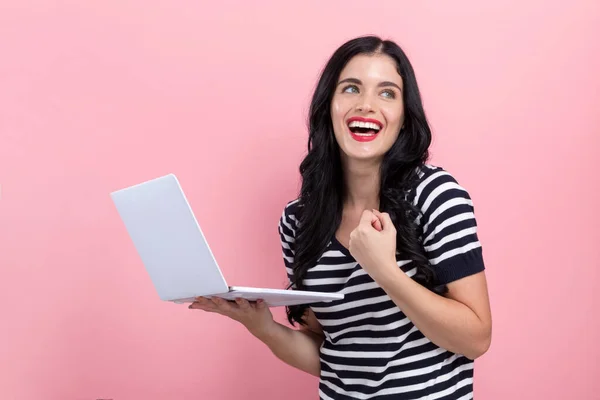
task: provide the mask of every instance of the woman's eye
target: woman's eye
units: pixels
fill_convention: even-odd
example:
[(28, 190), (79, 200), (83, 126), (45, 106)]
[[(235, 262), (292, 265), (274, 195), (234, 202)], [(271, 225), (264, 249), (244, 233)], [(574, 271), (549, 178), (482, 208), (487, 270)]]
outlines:
[(391, 90), (386, 90), (382, 92), (383, 96), (388, 98), (393, 99), (396, 97), (395, 93)]
[(354, 85), (348, 85), (350, 86), (346, 86), (343, 90), (343, 92), (348, 93), (358, 93), (358, 88)]

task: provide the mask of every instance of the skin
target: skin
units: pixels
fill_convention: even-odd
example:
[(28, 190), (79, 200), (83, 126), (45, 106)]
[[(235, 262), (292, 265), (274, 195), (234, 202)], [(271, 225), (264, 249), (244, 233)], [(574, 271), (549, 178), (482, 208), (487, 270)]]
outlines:
[[(445, 296), (436, 295), (409, 278), (396, 264), (396, 230), (388, 214), (378, 212), (379, 168), (385, 154), (396, 140), (404, 121), (404, 106), (402, 98), (403, 83), (393, 59), (385, 55), (359, 55), (350, 60), (340, 75), (331, 106), (331, 117), (335, 136), (340, 148), (347, 190), (341, 223), (335, 236), (350, 252), (363, 268), (385, 291), (422, 333), (438, 346), (475, 360), (489, 349), (491, 339), (491, 314), (485, 272), (479, 273), (448, 284), (449, 293)], [(232, 302), (217, 298), (198, 298), (189, 308), (218, 313), (240, 322), (256, 337), (268, 346), (277, 357), (288, 364), (316, 376), (320, 375), (319, 349), (324, 337), (322, 329), (312, 312), (308, 310), (304, 318), (307, 325), (295, 330), (274, 321), (270, 311), (261, 300), (254, 304), (242, 299)], [(349, 132), (347, 119), (354, 116), (373, 118), (379, 121), (382, 127), (374, 141), (360, 142), (353, 139)]]

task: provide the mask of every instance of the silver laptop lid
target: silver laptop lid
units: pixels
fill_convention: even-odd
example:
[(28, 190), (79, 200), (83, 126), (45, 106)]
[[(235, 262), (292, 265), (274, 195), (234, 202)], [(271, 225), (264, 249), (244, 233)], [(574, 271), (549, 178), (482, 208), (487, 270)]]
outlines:
[(126, 188), (112, 192), (111, 197), (130, 237), (143, 263), (160, 298), (167, 301), (198, 296), (228, 292), (228, 286), (224, 278), (178, 181), (174, 174), (170, 174)]

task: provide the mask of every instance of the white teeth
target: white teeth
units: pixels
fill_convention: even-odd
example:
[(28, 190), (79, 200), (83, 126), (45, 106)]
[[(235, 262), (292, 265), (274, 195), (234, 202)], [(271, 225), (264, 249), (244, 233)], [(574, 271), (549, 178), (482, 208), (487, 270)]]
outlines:
[(350, 128), (358, 127), (360, 128), (371, 129), (375, 131), (380, 131), (380, 127), (376, 124), (371, 122), (351, 121), (349, 125)]

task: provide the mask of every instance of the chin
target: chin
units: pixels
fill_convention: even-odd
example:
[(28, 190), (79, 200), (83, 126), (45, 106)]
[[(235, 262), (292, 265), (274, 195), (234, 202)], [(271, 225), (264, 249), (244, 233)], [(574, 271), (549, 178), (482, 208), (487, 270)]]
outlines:
[(346, 147), (341, 149), (343, 155), (347, 160), (366, 161), (375, 161), (382, 160), (384, 155), (381, 151), (377, 151), (370, 149), (369, 150), (365, 149), (359, 149)]
[[(357, 141), (351, 137), (345, 137), (343, 141), (340, 142), (341, 146), (340, 147), (342, 153), (345, 158), (349, 160), (366, 161), (374, 161), (383, 159), (385, 152), (381, 143), (377, 140), (366, 142)], [(377, 139), (383, 139), (382, 137)]]

